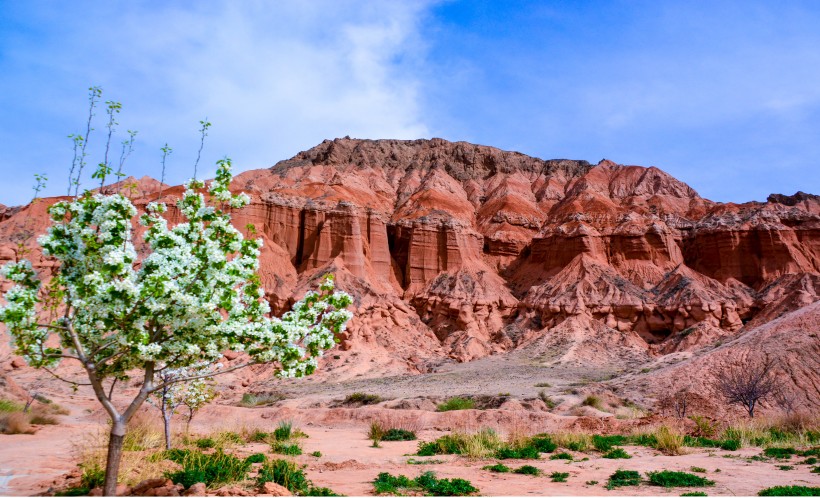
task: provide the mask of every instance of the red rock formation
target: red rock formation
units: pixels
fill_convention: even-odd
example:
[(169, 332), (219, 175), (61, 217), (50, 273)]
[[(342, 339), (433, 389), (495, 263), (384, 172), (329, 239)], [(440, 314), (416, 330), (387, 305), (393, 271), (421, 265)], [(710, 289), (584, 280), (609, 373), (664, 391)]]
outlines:
[[(337, 273), (340, 285), (354, 295), (356, 316), (327, 366), (339, 375), (424, 371), (445, 357), (468, 360), (530, 344), (572, 343), (572, 356), (589, 361), (594, 354), (593, 337), (637, 356), (697, 349), (704, 343), (743, 332), (744, 321), (756, 326), (817, 301), (820, 284), (820, 200), (813, 195), (771, 196), (768, 203), (722, 204), (703, 199), (688, 186), (654, 167), (624, 166), (605, 160), (594, 166), (584, 161), (544, 160), (483, 146), (440, 140), (356, 140), (347, 138), (324, 142), (266, 170), (249, 171), (236, 177), (231, 188), (250, 193), (253, 203), (233, 216), (237, 227), (251, 226), (264, 242), (260, 270), (272, 307), (281, 313), (326, 271)], [(45, 208), (54, 198), (21, 208), (0, 208), (0, 260), (11, 260), (26, 252), (40, 270), (49, 271), (52, 263), (39, 256), (33, 236), (46, 230)], [(140, 207), (160, 196), (168, 203), (182, 191), (143, 177), (106, 188), (123, 190)], [(169, 210), (170, 222), (178, 220), (178, 212)]]

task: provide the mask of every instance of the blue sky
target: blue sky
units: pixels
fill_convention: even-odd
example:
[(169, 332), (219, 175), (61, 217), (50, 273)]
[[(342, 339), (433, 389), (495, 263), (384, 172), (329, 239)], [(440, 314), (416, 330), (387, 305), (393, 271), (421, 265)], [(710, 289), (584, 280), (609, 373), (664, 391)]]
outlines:
[[(117, 144), (127, 129), (138, 130), (136, 149), (125, 169), (130, 175), (160, 176), (160, 147), (167, 142), (174, 150), (169, 160), (168, 183), (180, 183), (190, 176), (198, 144), (198, 121), (206, 117), (213, 123), (203, 154), (204, 173), (211, 174), (215, 160), (230, 155), (239, 171), (267, 167), (329, 138), (442, 138), (487, 144), (544, 158), (611, 159), (620, 163), (658, 166), (691, 185), (703, 196), (718, 201), (764, 200), (770, 192), (820, 191), (820, 30), (819, 2), (510, 1), (368, 2), (232, 1), (83, 1), (69, 2), (0, 0), (0, 202), (11, 205), (29, 201), (34, 172), (48, 174), (47, 196), (65, 193), (72, 146), (66, 135), (84, 131), (87, 86), (103, 86), (103, 98), (123, 102)], [(103, 123), (99, 111), (90, 164), (99, 162)]]

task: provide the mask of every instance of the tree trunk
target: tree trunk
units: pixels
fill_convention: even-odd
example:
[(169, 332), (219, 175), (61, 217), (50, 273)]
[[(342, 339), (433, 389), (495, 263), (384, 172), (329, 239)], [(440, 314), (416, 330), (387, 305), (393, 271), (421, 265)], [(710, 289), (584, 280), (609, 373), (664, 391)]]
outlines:
[(103, 493), (104, 496), (116, 496), (117, 481), (123, 446), (126, 429), (126, 424), (122, 421), (113, 421), (109, 442)]
[(169, 413), (167, 409), (163, 409), (164, 432), (165, 436), (166, 450), (171, 450), (171, 413)]

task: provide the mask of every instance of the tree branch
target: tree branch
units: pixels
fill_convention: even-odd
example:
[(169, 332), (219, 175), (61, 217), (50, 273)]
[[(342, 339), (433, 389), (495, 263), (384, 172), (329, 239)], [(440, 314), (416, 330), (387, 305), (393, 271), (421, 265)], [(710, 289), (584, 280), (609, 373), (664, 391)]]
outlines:
[(227, 369), (194, 376), (182, 377), (167, 381), (155, 387), (151, 392), (161, 389), (169, 385), (181, 382), (187, 382), (204, 378), (210, 378), (244, 368), (253, 365), (260, 363), (254, 360), (249, 362), (231, 367)]

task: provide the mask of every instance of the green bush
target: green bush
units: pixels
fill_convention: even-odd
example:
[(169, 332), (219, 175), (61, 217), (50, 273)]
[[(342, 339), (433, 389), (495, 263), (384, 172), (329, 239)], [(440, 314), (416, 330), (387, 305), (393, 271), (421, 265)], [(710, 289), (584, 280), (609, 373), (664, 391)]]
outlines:
[(460, 478), (446, 479), (437, 479), (434, 473), (429, 471), (420, 475), (414, 479), (410, 479), (404, 475), (394, 476), (385, 472), (380, 473), (373, 482), (376, 494), (385, 494), (387, 493), (396, 494), (401, 490), (422, 490), (426, 494), (434, 496), (463, 496), (477, 493), (479, 490), (473, 486), (470, 482)]
[(615, 448), (601, 456), (604, 458), (609, 459), (629, 459), (633, 457), (627, 453), (623, 448)]
[(597, 485), (599, 482), (596, 480), (590, 480), (585, 482), (585, 485), (592, 486)]
[(607, 485), (607, 489), (612, 489), (616, 487), (627, 486), (638, 486), (641, 481), (641, 477), (639, 471), (629, 470), (619, 470), (610, 475)]
[(271, 445), (273, 452), (286, 455), (293, 456), (297, 456), (302, 454), (302, 450), (301, 446), (297, 443), (293, 443), (289, 444), (278, 441)]
[(699, 491), (695, 492), (691, 492), (683, 493), (679, 496), (685, 497), (688, 496), (690, 497), (699, 496), (708, 496), (706, 493)]
[(782, 465), (778, 466), (778, 469), (782, 471), (789, 471), (794, 469), (794, 466), (788, 465)]
[(774, 487), (767, 488), (758, 492), (758, 496), (820, 496), (820, 487), (792, 486), (776, 486)]
[(511, 471), (512, 470), (508, 467), (500, 463), (495, 463), (497, 464), (485, 466), (484, 465), (483, 470), (487, 470), (492, 472), (503, 473), (507, 473)]
[(319, 451), (315, 451), (311, 453), (311, 455), (317, 458), (321, 457), (322, 455), (323, 454)]
[(602, 411), (602, 403), (601, 399), (597, 396), (593, 395), (589, 395), (581, 402), (582, 406), (589, 406)]
[(529, 465), (525, 465), (513, 470), (514, 473), (528, 475), (532, 475), (537, 476), (541, 475), (541, 470), (533, 466)]
[(685, 472), (663, 470), (655, 472), (647, 472), (647, 476), (649, 480), (650, 484), (666, 487), (698, 487), (711, 486), (715, 484), (714, 482), (693, 474)]
[(805, 456), (807, 457), (811, 456), (820, 457), (820, 446), (799, 452), (801, 456)]
[(550, 476), (552, 482), (566, 482), (568, 477), (569, 477), (569, 473), (565, 472), (553, 472)]
[(234, 456), (218, 451), (212, 454), (205, 454), (198, 452), (179, 452), (168, 458), (183, 466), (181, 471), (165, 473), (167, 477), (177, 484), (183, 484), (186, 488), (196, 483), (201, 482), (209, 486), (218, 483), (231, 483), (245, 479), (251, 464)]
[(267, 482), (272, 482), (280, 485), (286, 488), (295, 494), (301, 494), (307, 491), (311, 487), (311, 483), (305, 475), (302, 469), (294, 462), (282, 459), (278, 459), (267, 462), (260, 467), (257, 477), (257, 484), (260, 486)]
[(521, 448), (504, 447), (497, 450), (494, 456), (499, 459), (536, 459), (540, 458), (540, 453), (535, 447), (531, 446), (519, 447)]
[(724, 450), (731, 451), (736, 451), (741, 448), (741, 441), (737, 439), (727, 439), (722, 442), (720, 448)]
[(626, 444), (627, 438), (620, 435), (611, 435), (607, 436), (599, 435), (592, 435), (592, 444), (599, 452), (605, 453), (611, 450), (614, 446), (618, 446)]
[(196, 446), (201, 449), (205, 449), (214, 448), (216, 445), (215, 441), (211, 438), (202, 438), (196, 440), (195, 443)]
[(450, 398), (437, 406), (437, 411), (442, 412), (446, 411), (450, 411), (472, 409), (475, 407), (475, 403), (472, 399), (459, 397)]
[(415, 440), (418, 438), (414, 432), (408, 430), (395, 428), (391, 428), (386, 431), (382, 437), (382, 441), (406, 441)]
[(550, 456), (550, 460), (573, 460), (573, 456), (570, 454), (565, 452), (561, 452)]
[(707, 471), (705, 468), (693, 466), (689, 469), (693, 472), (700, 473), (706, 473)]
[(55, 496), (63, 496), (67, 497), (80, 496), (88, 496), (90, 492), (90, 489), (85, 487), (74, 487), (72, 488), (68, 488), (62, 491), (55, 492)]
[(266, 432), (260, 430), (256, 430), (249, 436), (248, 441), (251, 442), (266, 442), (270, 436), (270, 434)]
[(720, 448), (724, 442), (704, 437), (693, 437), (688, 435), (684, 436), (684, 440), (683, 445), (689, 447), (701, 447)]
[(813, 465), (817, 463), (818, 462), (818, 458), (814, 457), (811, 457), (807, 458), (802, 462), (800, 462), (801, 464), (806, 465)]
[(314, 487), (311, 485), (308, 490), (302, 493), (301, 496), (345, 496), (336, 493), (330, 489), (325, 487)]
[(262, 453), (255, 453), (245, 458), (245, 462), (252, 464), (255, 463), (262, 463), (266, 461), (267, 457)]
[(764, 448), (763, 454), (768, 457), (773, 458), (786, 459), (790, 458), (797, 453), (795, 449), (791, 447), (780, 448), (774, 447)]
[(557, 444), (553, 442), (551, 438), (543, 436), (535, 436), (530, 439), (529, 445), (533, 447), (542, 453), (552, 453), (558, 448)]
[(371, 405), (381, 402), (381, 397), (377, 395), (373, 394), (369, 394), (360, 392), (355, 392), (346, 396), (343, 402), (345, 404)]

